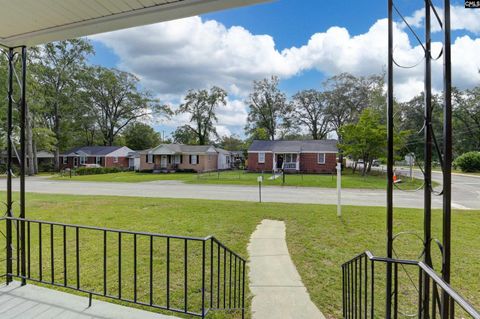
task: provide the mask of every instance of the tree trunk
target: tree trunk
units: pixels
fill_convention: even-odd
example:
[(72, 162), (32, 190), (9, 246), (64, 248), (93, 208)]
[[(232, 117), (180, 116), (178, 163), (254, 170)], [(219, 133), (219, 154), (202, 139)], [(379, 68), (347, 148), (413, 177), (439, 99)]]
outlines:
[(26, 129), (26, 153), (27, 159), (26, 157), (27, 163), (27, 175), (32, 176), (36, 173), (35, 166), (36, 158), (36, 154), (34, 154), (33, 149), (33, 126), (31, 116), (30, 116), (28, 104), (26, 104), (26, 121), (25, 125)]
[(55, 171), (60, 171), (60, 158), (59, 160), (60, 154), (59, 146), (60, 140), (60, 123), (59, 114), (58, 103), (54, 103), (54, 128), (55, 136), (57, 140), (55, 147), (54, 156)]
[(36, 144), (37, 143), (33, 142), (32, 149), (34, 159), (33, 164), (34, 165), (33, 168), (35, 174), (38, 174), (39, 171), (38, 166), (37, 149)]
[(358, 161), (355, 161), (354, 163), (352, 175), (354, 175), (357, 169)]
[(362, 176), (365, 176), (367, 171), (367, 158), (363, 158), (363, 165), (362, 172)]

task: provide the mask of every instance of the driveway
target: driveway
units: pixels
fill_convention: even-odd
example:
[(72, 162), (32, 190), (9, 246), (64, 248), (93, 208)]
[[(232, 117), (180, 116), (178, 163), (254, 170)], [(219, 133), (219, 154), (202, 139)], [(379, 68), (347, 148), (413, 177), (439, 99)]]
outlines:
[[(185, 184), (177, 181), (161, 181), (138, 183), (79, 182), (75, 181), (57, 181), (42, 177), (28, 177), (26, 185), (27, 192), (59, 194), (86, 195), (105, 195), (168, 198), (183, 198), (221, 200), (258, 201), (259, 197), (258, 186)], [(271, 186), (262, 188), (262, 201), (267, 202), (294, 203), (329, 204), (335, 205), (337, 201), (336, 189), (299, 187), (285, 187)], [(459, 209), (480, 209), (480, 178), (474, 177), (454, 176), (453, 207)], [(370, 206), (385, 206), (385, 191), (380, 190), (342, 189), (342, 204), (347, 205)], [(423, 191), (416, 192), (395, 190), (394, 202), (397, 207), (418, 208), (423, 208)], [(436, 208), (442, 208), (442, 198), (434, 196), (431, 204)], [(18, 190), (19, 180), (14, 178), (13, 187)], [(0, 183), (0, 190), (6, 190), (6, 183)]]

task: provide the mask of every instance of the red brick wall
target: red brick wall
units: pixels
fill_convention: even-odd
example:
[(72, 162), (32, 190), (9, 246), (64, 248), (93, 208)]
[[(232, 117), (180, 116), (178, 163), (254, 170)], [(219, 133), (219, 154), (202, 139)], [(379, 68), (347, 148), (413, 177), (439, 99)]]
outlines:
[(106, 160), (106, 164), (105, 167), (111, 167), (128, 168), (129, 166), (129, 159), (126, 157), (118, 157), (118, 162), (116, 163), (114, 163), (114, 157), (106, 157), (105, 160)]
[[(101, 157), (101, 163), (100, 165), (104, 167), (115, 167), (128, 168), (129, 166), (129, 159), (126, 157), (118, 157), (118, 163), (113, 162), (114, 158), (112, 157)], [(60, 165), (61, 169), (63, 169), (70, 168), (70, 169), (74, 168), (74, 158), (72, 157), (67, 157), (67, 164), (63, 164), (63, 159), (64, 158), (60, 157)], [(92, 157), (87, 157), (85, 164), (95, 164), (96, 162), (96, 157), (94, 156)], [(80, 164), (80, 158), (78, 158), (78, 167), (83, 166), (81, 165)]]
[(306, 173), (330, 173), (335, 170), (336, 166), (336, 154), (330, 153), (325, 154), (325, 164), (319, 164), (317, 159), (318, 154), (314, 153), (302, 153), (300, 157), (300, 170)]
[[(318, 164), (317, 153), (302, 153), (300, 156), (300, 171), (307, 173), (330, 173), (335, 170), (336, 166), (336, 154), (330, 153), (325, 154), (325, 164)], [(252, 172), (271, 171), (273, 164), (273, 153), (265, 153), (265, 163), (258, 163), (258, 153), (248, 153), (248, 171)]]
[(248, 161), (248, 171), (252, 172), (271, 171), (272, 171), (273, 167), (273, 154), (271, 153), (265, 153), (265, 162), (263, 163), (258, 163), (258, 153), (249, 153), (247, 163)]

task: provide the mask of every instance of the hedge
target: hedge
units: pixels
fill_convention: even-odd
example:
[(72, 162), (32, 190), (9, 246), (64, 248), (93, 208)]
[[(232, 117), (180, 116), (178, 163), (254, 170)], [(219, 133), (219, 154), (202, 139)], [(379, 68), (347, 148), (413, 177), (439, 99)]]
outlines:
[(479, 172), (480, 170), (480, 152), (474, 152), (476, 151), (472, 152), (467, 152), (456, 158), (453, 164), (455, 168), (460, 168), (462, 172)]
[(102, 174), (117, 173), (122, 172), (125, 170), (120, 168), (114, 167), (81, 167), (75, 170), (76, 175), (91, 175)]

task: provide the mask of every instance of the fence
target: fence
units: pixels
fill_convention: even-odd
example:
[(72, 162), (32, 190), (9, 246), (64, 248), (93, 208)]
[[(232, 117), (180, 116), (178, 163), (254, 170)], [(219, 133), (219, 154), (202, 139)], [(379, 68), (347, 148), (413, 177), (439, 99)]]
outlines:
[[(7, 255), (5, 276), (8, 282), (15, 278), (70, 289), (88, 294), (91, 302), (93, 295), (153, 308), (177, 312), (204, 318), (211, 311), (227, 311), (235, 312), (244, 317), (245, 299), (245, 260), (211, 236), (203, 238), (178, 236), (58, 223), (43, 221), (5, 217), (0, 220), (5, 222), (7, 234)], [(9, 242), (9, 231), (13, 236)]]

